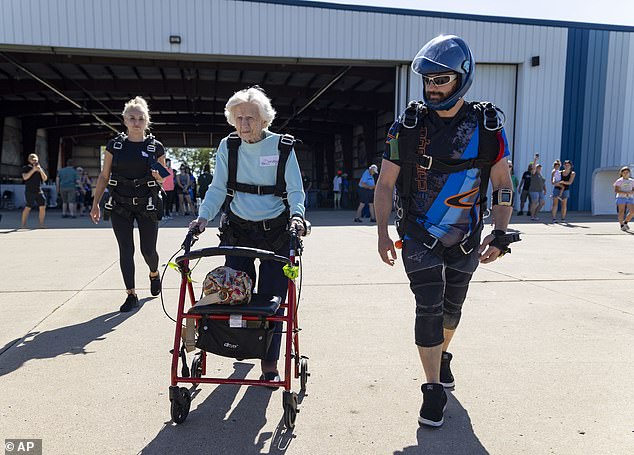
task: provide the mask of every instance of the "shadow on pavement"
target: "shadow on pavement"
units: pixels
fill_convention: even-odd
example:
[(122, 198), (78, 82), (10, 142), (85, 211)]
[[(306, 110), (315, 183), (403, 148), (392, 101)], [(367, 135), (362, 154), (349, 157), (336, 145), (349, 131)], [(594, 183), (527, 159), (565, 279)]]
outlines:
[(475, 434), (468, 413), (452, 393), (448, 393), (448, 402), (443, 426), (438, 428), (420, 427), (417, 431), (417, 445), (406, 447), (402, 450), (395, 451), (393, 455), (488, 455), (489, 453)]
[[(240, 455), (245, 454), (284, 454), (294, 437), (293, 433), (285, 431), (282, 421), (278, 422), (275, 431), (260, 433), (267, 422), (266, 413), (269, 404), (282, 406), (282, 397), (281, 390), (275, 391), (262, 387), (248, 387), (240, 402), (231, 410), (240, 386), (232, 385), (218, 385), (212, 393), (201, 403), (196, 403), (196, 397), (200, 392), (200, 387), (213, 387), (209, 384), (201, 384), (193, 394), (192, 409), (184, 423), (177, 425), (170, 420), (150, 443), (138, 453), (145, 455), (162, 455), (176, 453)], [(228, 377), (232, 379), (245, 378), (254, 365), (240, 362), (234, 362), (234, 372)], [(169, 399), (165, 403), (166, 415), (169, 415)], [(270, 443), (271, 448), (267, 452), (264, 447)]]
[[(90, 354), (84, 349), (90, 342), (104, 340), (103, 336), (112, 331), (120, 324), (137, 312), (123, 313), (116, 311), (96, 317), (89, 321), (44, 332), (31, 332), (21, 338), (17, 338), (8, 343), (0, 349), (0, 377), (17, 370), (28, 360), (53, 358), (65, 354)], [(140, 308), (147, 301), (154, 297), (147, 297), (139, 300)]]

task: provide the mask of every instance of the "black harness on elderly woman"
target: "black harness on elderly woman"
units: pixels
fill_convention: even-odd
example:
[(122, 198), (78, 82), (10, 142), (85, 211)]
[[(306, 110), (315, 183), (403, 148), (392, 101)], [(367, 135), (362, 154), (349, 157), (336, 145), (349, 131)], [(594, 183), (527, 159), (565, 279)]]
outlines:
[(255, 185), (242, 183), (237, 181), (238, 151), (242, 141), (236, 132), (232, 132), (227, 138), (228, 154), (228, 169), (227, 192), (224, 204), (224, 209), (225, 213), (230, 213), (230, 205), (235, 195), (235, 191), (253, 194), (264, 195), (272, 194), (282, 199), (287, 209), (289, 208), (287, 197), (285, 175), (286, 164), (295, 143), (296, 142), (293, 136), (286, 134), (281, 136), (278, 143), (279, 157), (276, 173), (276, 181), (275, 185)]
[[(140, 179), (130, 179), (116, 173), (112, 173), (107, 184), (110, 196), (104, 207), (104, 220), (107, 221), (113, 211), (123, 216), (129, 217), (134, 213), (145, 216), (157, 221), (162, 218), (163, 208), (162, 193), (161, 187), (151, 174), (151, 167), (156, 161), (156, 139), (150, 133), (143, 142), (143, 149), (147, 156), (147, 176)], [(120, 133), (114, 138), (112, 148), (118, 151), (124, 149), (128, 135)], [(122, 195), (119, 190), (125, 187), (129, 191), (125, 193), (131, 193), (135, 196)]]
[[(285, 241), (284, 236), (280, 235), (280, 231), (285, 231), (288, 225), (289, 215), (289, 204), (287, 198), (285, 172), (288, 159), (296, 141), (294, 137), (288, 134), (281, 136), (278, 143), (279, 159), (277, 164), (275, 185), (256, 185), (244, 183), (237, 181), (238, 151), (242, 141), (235, 131), (227, 137), (228, 157), (228, 169), (227, 192), (223, 208), (224, 214), (220, 229), (221, 233), (220, 237), (222, 244), (233, 245), (247, 237), (249, 232), (262, 231), (266, 245), (257, 245), (257, 247), (267, 246), (275, 252)], [(282, 199), (286, 209), (281, 215), (275, 218), (256, 222), (241, 219), (231, 212), (231, 203), (237, 192), (261, 195), (274, 195)]]

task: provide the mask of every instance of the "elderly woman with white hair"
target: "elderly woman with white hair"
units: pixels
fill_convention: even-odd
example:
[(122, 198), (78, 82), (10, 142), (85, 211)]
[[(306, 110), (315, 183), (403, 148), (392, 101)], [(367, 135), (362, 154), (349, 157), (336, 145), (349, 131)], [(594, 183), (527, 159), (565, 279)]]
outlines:
[[(229, 124), (235, 128), (235, 132), (222, 139), (217, 152), (214, 178), (200, 207), (198, 218), (190, 223), (190, 228), (198, 228), (201, 232), (222, 208), (224, 213), (221, 229), (221, 245), (252, 247), (273, 251), (278, 255), (288, 256), (290, 239), (288, 232), (289, 227), (301, 234), (304, 229), (304, 194), (300, 169), (293, 146), (293, 138), (274, 133), (268, 130), (276, 114), (269, 99), (258, 86), (236, 92), (228, 101), (225, 107), (225, 115)], [(258, 293), (280, 296), (284, 300), (286, 296), (287, 282), (280, 262), (261, 260), (259, 268)], [(282, 333), (276, 333), (262, 362), (262, 380), (279, 381), (278, 363)], [(246, 272), (256, 282), (256, 272), (253, 258), (227, 256), (225, 266)], [(276, 332), (281, 332), (282, 323), (276, 322)]]

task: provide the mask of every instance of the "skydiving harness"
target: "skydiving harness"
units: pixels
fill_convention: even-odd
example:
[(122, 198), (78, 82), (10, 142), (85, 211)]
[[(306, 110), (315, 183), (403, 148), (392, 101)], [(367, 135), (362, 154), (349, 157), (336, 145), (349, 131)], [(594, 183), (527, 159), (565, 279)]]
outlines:
[[(138, 179), (129, 179), (117, 174), (112, 174), (107, 184), (110, 196), (104, 207), (104, 220), (108, 220), (113, 211), (125, 216), (129, 216), (132, 212), (145, 215), (155, 220), (161, 220), (163, 211), (162, 206), (161, 187), (158, 183), (151, 175)], [(148, 156), (148, 172), (152, 163), (156, 161), (156, 141), (154, 136), (150, 134), (143, 143), (143, 147)], [(120, 133), (114, 138), (113, 147), (114, 150), (122, 150), (127, 136), (125, 133)], [(140, 196), (130, 197), (120, 195), (117, 190), (124, 187), (131, 190)]]
[[(398, 148), (405, 154), (401, 158), (401, 170), (397, 183), (397, 193), (400, 206), (396, 225), (400, 238), (404, 238), (406, 233), (420, 241), (430, 250), (441, 257), (457, 257), (470, 254), (479, 246), (484, 218), (488, 216), (486, 197), (491, 167), (504, 156), (504, 141), (501, 131), (505, 121), (505, 114), (489, 101), (471, 104), (477, 114), (479, 129), (478, 154), (476, 158), (466, 159), (457, 159), (434, 157), (419, 152), (420, 144), (427, 141), (420, 121), (429, 114), (428, 108), (421, 102), (412, 100), (399, 119), (399, 123), (405, 128), (399, 136), (399, 145), (406, 143)], [(480, 215), (478, 224), (469, 236), (456, 245), (446, 248), (437, 237), (433, 235), (409, 216), (412, 182), (417, 172), (418, 167), (424, 171), (434, 170), (440, 173), (449, 174), (476, 168), (480, 169), (479, 206)], [(502, 243), (506, 243), (505, 248), (499, 248), (504, 252), (510, 252), (507, 244), (520, 239), (507, 242), (505, 238)]]
[[(224, 214), (220, 229), (220, 237), (222, 244), (228, 244), (232, 245), (239, 241), (241, 237), (247, 236), (251, 233), (261, 231), (269, 250), (276, 251), (288, 241), (281, 233), (286, 231), (289, 220), (289, 205), (287, 197), (285, 175), (286, 165), (291, 152), (296, 141), (292, 135), (285, 134), (280, 137), (278, 144), (279, 158), (276, 173), (276, 185), (255, 185), (237, 182), (238, 150), (242, 141), (235, 131), (227, 137), (228, 157), (228, 169), (227, 192), (223, 208)], [(261, 195), (273, 195), (282, 199), (286, 210), (276, 218), (260, 221), (251, 221), (243, 219), (232, 213), (230, 206), (237, 192)]]

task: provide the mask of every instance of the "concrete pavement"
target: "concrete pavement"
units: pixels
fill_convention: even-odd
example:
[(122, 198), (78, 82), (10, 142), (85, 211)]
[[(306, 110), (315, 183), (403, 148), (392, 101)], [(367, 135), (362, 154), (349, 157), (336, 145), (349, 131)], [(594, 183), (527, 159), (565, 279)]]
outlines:
[[(188, 419), (179, 427), (170, 422), (168, 391), (174, 324), (164, 315), (159, 298), (150, 298), (146, 266), (137, 252), (137, 280), (142, 307), (134, 313), (117, 313), (124, 298), (115, 239), (108, 223), (93, 227), (88, 219), (62, 220), (58, 211), (49, 213), (45, 230), (16, 230), (19, 212), (3, 212), (0, 230), (0, 438), (43, 438), (43, 454), (258, 454), (629, 454), (634, 447), (634, 348), (633, 262), (634, 238), (620, 231), (615, 217), (591, 217), (587, 214), (572, 214), (567, 225), (532, 223), (518, 216), (511, 227), (523, 232), (523, 241), (513, 246), (513, 254), (477, 270), (465, 304), (462, 322), (451, 347), (456, 387), (450, 394), (444, 427), (437, 429), (419, 428), (417, 423), (423, 375), (413, 341), (414, 304), (400, 260), (394, 268), (383, 265), (377, 256), (375, 227), (352, 223), (352, 212), (312, 212), (313, 234), (305, 240), (304, 275), (300, 315), (302, 353), (310, 357), (311, 376), (294, 432), (285, 432), (282, 423), (281, 392), (249, 387), (201, 385), (195, 394)], [(187, 220), (179, 218), (163, 223), (158, 241), (162, 264), (179, 248)], [(218, 375), (258, 378), (260, 368), (251, 362), (210, 357), (209, 370)], [(177, 304), (178, 273), (167, 270), (163, 294), (166, 310), (173, 315)], [(199, 286), (206, 272), (220, 263), (211, 259), (200, 264), (192, 276)], [(211, 246), (218, 242), (210, 229), (196, 246)]]

